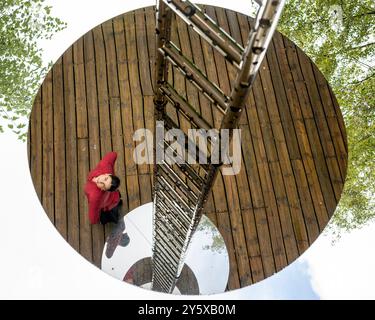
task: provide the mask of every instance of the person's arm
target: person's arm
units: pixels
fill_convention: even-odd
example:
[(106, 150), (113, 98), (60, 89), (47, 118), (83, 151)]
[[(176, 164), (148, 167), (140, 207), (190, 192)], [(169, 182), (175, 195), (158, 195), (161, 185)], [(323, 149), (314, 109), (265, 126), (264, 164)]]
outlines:
[(99, 163), (96, 168), (96, 169), (101, 168), (103, 168), (112, 167), (112, 169), (117, 158), (117, 153), (115, 152), (108, 152)]
[(99, 203), (100, 199), (98, 198), (89, 198), (88, 204), (89, 206), (89, 219), (91, 224), (96, 224), (99, 222), (100, 218), (100, 208)]

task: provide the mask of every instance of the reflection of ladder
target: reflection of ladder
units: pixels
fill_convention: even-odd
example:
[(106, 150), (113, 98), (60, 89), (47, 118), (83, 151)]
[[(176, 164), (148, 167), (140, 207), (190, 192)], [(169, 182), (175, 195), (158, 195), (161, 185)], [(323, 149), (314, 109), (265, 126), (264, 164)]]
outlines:
[[(166, 104), (170, 103), (183, 116), (190, 121), (193, 128), (209, 130), (211, 126), (168, 81), (169, 61), (174, 66), (209, 99), (222, 114), (221, 129), (230, 129), (230, 138), (233, 129), (237, 126), (247, 95), (256, 75), (274, 31), (284, 3), (284, 0), (257, 0), (258, 8), (257, 14), (245, 48), (240, 45), (197, 6), (186, 0), (157, 0), (156, 50), (155, 87), (155, 121), (162, 121), (166, 129), (180, 128), (167, 113)], [(179, 159), (173, 144), (162, 137), (160, 141), (156, 134), (160, 122), (155, 125), (154, 164), (154, 193), (153, 236), (153, 267), (152, 290), (170, 293), (174, 288), (183, 266), (186, 252), (192, 236), (200, 220), (204, 206), (222, 162), (211, 162), (210, 156), (220, 144), (220, 135), (213, 139), (210, 151), (201, 150), (196, 146), (195, 154), (204, 153), (208, 158), (208, 163), (195, 165), (183, 161), (183, 157)], [(226, 95), (218, 86), (210, 81), (192, 62), (183, 56), (179, 48), (170, 41), (172, 12), (178, 15), (226, 58), (236, 68), (237, 73), (232, 92)], [(191, 152), (186, 141), (182, 148), (187, 156)], [(220, 148), (221, 155), (226, 154), (228, 147), (228, 142)], [(160, 160), (158, 154), (159, 150), (164, 150), (165, 160)]]

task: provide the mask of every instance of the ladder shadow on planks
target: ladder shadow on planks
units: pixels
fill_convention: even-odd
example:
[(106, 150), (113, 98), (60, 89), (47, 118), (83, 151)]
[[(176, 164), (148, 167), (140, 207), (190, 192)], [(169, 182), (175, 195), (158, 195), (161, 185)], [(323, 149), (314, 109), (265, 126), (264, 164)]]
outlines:
[[(253, 28), (249, 34), (245, 49), (196, 6), (188, 1), (174, 0), (158, 0), (156, 11), (156, 63), (154, 79), (155, 129), (154, 157), (153, 222), (152, 290), (168, 293), (173, 291), (182, 269), (190, 241), (202, 216), (205, 204), (218, 172), (223, 164), (223, 155), (227, 154), (230, 142), (245, 106), (245, 102), (258, 71), (274, 32), (285, 1), (256, 1), (258, 6)], [(221, 114), (221, 124), (218, 130), (229, 129), (229, 138), (223, 143), (223, 137), (219, 134), (211, 139), (211, 150), (201, 150), (199, 145), (192, 149), (191, 136), (185, 132), (185, 142), (181, 146), (182, 154), (177, 152), (170, 140), (163, 137), (159, 140), (157, 132), (161, 125), (170, 130), (181, 128), (168, 114), (166, 106), (168, 103), (190, 122), (193, 128), (208, 130), (213, 129), (204, 118), (171, 84), (168, 77), (169, 69), (172, 66), (176, 68), (217, 107)], [(223, 55), (236, 69), (236, 76), (232, 92), (224, 93), (216, 84), (211, 82), (197, 66), (183, 55), (181, 51), (170, 39), (173, 13), (178, 15), (206, 41)], [(196, 159), (197, 155), (207, 157), (207, 163), (195, 164), (185, 162), (185, 158)], [(219, 153), (220, 157), (213, 157)]]

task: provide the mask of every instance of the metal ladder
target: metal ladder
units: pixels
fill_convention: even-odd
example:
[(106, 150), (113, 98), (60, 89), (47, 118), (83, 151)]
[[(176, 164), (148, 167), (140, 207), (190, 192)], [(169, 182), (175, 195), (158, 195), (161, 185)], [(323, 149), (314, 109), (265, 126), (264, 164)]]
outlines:
[[(200, 150), (197, 145), (194, 153), (188, 146), (189, 135), (181, 147), (185, 154), (195, 159), (201, 153), (208, 157), (208, 162), (204, 164), (191, 164), (179, 157), (170, 141), (156, 136), (162, 124), (169, 130), (179, 127), (167, 113), (165, 104), (169, 103), (196, 128), (208, 130), (212, 127), (195, 109), (168, 81), (169, 62), (175, 67), (211, 101), (223, 116), (220, 129), (229, 129), (230, 138), (239, 121), (247, 97), (274, 32), (284, 4), (284, 0), (257, 0), (258, 8), (256, 17), (245, 48), (240, 45), (196, 5), (186, 0), (158, 0), (156, 11), (156, 63), (154, 79), (155, 129), (154, 157), (153, 198), (154, 202), (153, 215), (153, 230), (152, 263), (153, 269), (152, 290), (168, 293), (172, 292), (181, 273), (189, 243), (198, 225), (209, 194), (223, 161), (214, 162), (210, 157), (220, 146), (220, 134), (212, 139), (210, 151)], [(184, 56), (181, 51), (170, 39), (173, 12), (180, 17), (213, 47), (221, 53), (236, 69), (237, 73), (232, 92), (227, 96), (216, 84), (211, 82), (195, 64)], [(220, 150), (221, 155), (225, 154), (229, 146), (227, 142)], [(165, 149), (165, 158), (158, 156)]]

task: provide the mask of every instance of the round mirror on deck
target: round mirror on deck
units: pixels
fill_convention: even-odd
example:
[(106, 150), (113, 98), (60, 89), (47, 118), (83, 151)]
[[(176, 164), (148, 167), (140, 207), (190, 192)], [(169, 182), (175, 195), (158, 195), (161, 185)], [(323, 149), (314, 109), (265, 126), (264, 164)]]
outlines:
[[(103, 271), (118, 279), (147, 289), (151, 289), (152, 271), (152, 203), (148, 203), (133, 210), (124, 217), (113, 230), (106, 241), (103, 251), (101, 267)], [(229, 275), (229, 259), (224, 240), (214, 224), (204, 215), (193, 237), (185, 259), (185, 264), (177, 281), (175, 294), (186, 294), (193, 295), (221, 293), (225, 291)]]

